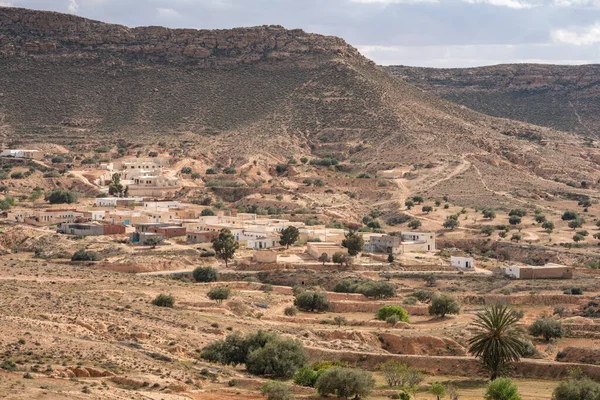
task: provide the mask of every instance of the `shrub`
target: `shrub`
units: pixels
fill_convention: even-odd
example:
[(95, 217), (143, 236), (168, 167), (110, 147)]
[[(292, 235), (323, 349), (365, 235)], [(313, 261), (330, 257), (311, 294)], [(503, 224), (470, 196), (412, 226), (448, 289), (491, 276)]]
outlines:
[(216, 255), (217, 254), (213, 251), (209, 250), (208, 251), (204, 251), (200, 252), (200, 257), (206, 258), (209, 257), (215, 257)]
[(296, 307), (294, 306), (289, 306), (284, 309), (284, 314), (287, 316), (293, 316), (297, 315), (297, 311), (298, 311)]
[(370, 281), (359, 284), (356, 288), (354, 292), (363, 294), (365, 297), (372, 298), (382, 299), (383, 298), (394, 297), (396, 294), (396, 290), (394, 285), (388, 282), (378, 281)]
[(218, 274), (215, 268), (211, 267), (197, 267), (192, 274), (196, 282), (213, 282), (218, 280)]
[(595, 400), (600, 399), (600, 384), (587, 378), (579, 379), (574, 379), (572, 378), (565, 381), (561, 381), (554, 391), (552, 399), (555, 400)]
[(547, 343), (552, 338), (559, 338), (564, 336), (565, 331), (560, 322), (549, 318), (538, 318), (529, 328), (529, 333), (533, 336), (542, 336)]
[(447, 314), (460, 314), (460, 306), (456, 300), (451, 295), (447, 294), (440, 294), (434, 296), (431, 301), (428, 311), (430, 315), (435, 315), (439, 316), (443, 318)]
[(386, 321), (390, 316), (394, 315), (401, 321), (405, 322), (409, 322), (409, 318), (408, 313), (403, 307), (399, 306), (391, 305), (387, 305), (389, 306), (384, 306), (379, 309), (377, 315), (377, 319), (384, 321)]
[(521, 396), (519, 395), (517, 386), (513, 384), (511, 380), (507, 378), (500, 378), (494, 380), (489, 383), (484, 396), (486, 400), (521, 400)]
[(156, 298), (153, 299), (151, 303), (156, 306), (163, 307), (167, 307), (172, 308), (174, 305), (175, 301), (174, 296), (170, 295), (163, 294), (159, 294)]
[(509, 217), (509, 222), (512, 226), (513, 225), (521, 224), (522, 220), (520, 216), (514, 215)]
[(496, 214), (494, 210), (488, 209), (484, 209), (482, 212), (483, 217), (488, 219), (492, 220), (496, 218)]
[(515, 216), (522, 217), (526, 216), (527, 213), (526, 210), (520, 209), (512, 209), (509, 213), (508, 215), (511, 216)]
[(416, 298), (421, 302), (425, 302), (431, 299), (434, 295), (435, 294), (431, 291), (427, 290), (418, 290), (413, 293), (412, 296)]
[(494, 229), (495, 230), (493, 226), (488, 225), (488, 226), (483, 227), (480, 232), (485, 235), (490, 236), (494, 233)]
[(23, 179), (25, 176), (23, 172), (14, 172), (10, 175), (11, 179)]
[(301, 310), (315, 312), (321, 312), (329, 310), (330, 304), (327, 298), (327, 294), (323, 292), (309, 291), (305, 291), (298, 294), (295, 297), (294, 305)]
[(459, 226), (460, 224), (456, 216), (455, 215), (453, 216), (448, 216), (444, 223), (443, 222), (443, 227), (448, 229), (453, 230)]
[(181, 169), (181, 173), (184, 174), (191, 174), (193, 171), (191, 167), (184, 167)]
[(412, 219), (408, 224), (408, 227), (414, 230), (415, 230), (422, 226), (422, 222), (420, 220), (416, 219)]
[(294, 384), (306, 387), (314, 387), (318, 378), (321, 375), (311, 367), (302, 367), (295, 373), (294, 378)]
[(358, 283), (354, 282), (350, 280), (342, 280), (337, 282), (333, 289), (334, 292), (343, 293), (355, 293)]
[(573, 295), (583, 295), (583, 292), (581, 288), (577, 287), (574, 287), (570, 289), (570, 293)]
[(370, 373), (365, 370), (335, 367), (326, 370), (318, 379), (315, 385), (318, 394), (322, 396), (335, 395), (344, 398), (351, 398), (349, 397), (359, 398), (368, 396), (371, 392), (375, 384), (375, 381)]
[(403, 299), (402, 303), (406, 305), (416, 305), (416, 304), (418, 300), (416, 297), (412, 296), (408, 296)]
[(576, 218), (578, 219), (570, 220), (568, 223), (568, 227), (574, 229), (581, 228), (585, 222), (583, 218)]
[(267, 400), (290, 400), (294, 399), (290, 386), (283, 383), (275, 381), (271, 381), (264, 384), (261, 388), (261, 393), (267, 396)]
[(72, 261), (96, 261), (99, 259), (98, 254), (92, 251), (87, 251), (83, 249), (80, 249), (72, 255), (71, 260)]
[(293, 376), (297, 370), (307, 362), (307, 356), (301, 343), (297, 340), (283, 339), (277, 336), (269, 340), (263, 347), (257, 348), (248, 354), (246, 362), (246, 367), (249, 372), (256, 375), (266, 375), (279, 378), (289, 378)]
[(553, 222), (549, 221), (544, 221), (542, 225), (542, 228), (546, 230), (547, 233), (551, 233), (554, 229), (555, 227)]
[(563, 221), (567, 221), (574, 220), (579, 218), (579, 214), (575, 211), (569, 210), (564, 212), (561, 218)]
[(423, 212), (428, 213), (433, 211), (433, 207), (431, 206), (423, 206), (422, 209)]
[(214, 216), (215, 214), (215, 212), (210, 208), (205, 208), (207, 209), (203, 209), (200, 214), (202, 216)]
[(435, 382), (431, 384), (430, 391), (432, 395), (436, 396), (437, 400), (446, 396), (447, 392), (447, 388), (443, 384), (436, 382)]
[(229, 287), (221, 286), (217, 286), (219, 287), (214, 287), (210, 289), (207, 295), (210, 299), (215, 301), (220, 304), (224, 300), (228, 299), (231, 295), (231, 290)]
[(72, 192), (60, 189), (55, 189), (45, 196), (45, 200), (52, 204), (69, 204), (76, 203), (79, 197), (77, 193)]

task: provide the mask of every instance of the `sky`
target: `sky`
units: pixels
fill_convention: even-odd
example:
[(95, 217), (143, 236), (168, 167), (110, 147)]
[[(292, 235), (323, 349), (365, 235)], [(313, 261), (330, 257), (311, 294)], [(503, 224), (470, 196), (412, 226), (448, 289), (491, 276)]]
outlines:
[(362, 54), (382, 65), (404, 65), (447, 68), (513, 63), (589, 64), (600, 63), (600, 0), (0, 0), (0, 6), (12, 6), (72, 13), (80, 16), (131, 27), (137, 26), (158, 25), (174, 28), (220, 29), (245, 26), (270, 25), (281, 25), (289, 29), (300, 28), (308, 32), (339, 36), (360, 50)]

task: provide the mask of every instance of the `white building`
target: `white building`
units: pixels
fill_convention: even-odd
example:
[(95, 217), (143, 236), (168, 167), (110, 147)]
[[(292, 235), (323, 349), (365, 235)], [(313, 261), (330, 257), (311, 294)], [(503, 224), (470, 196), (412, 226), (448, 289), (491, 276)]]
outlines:
[(26, 149), (8, 149), (1, 152), (0, 156), (5, 157), (9, 157), (29, 159), (34, 159), (38, 160), (44, 158), (44, 153), (38, 150)]
[(451, 260), (450, 261), (452, 266), (458, 268), (470, 269), (474, 269), (475, 267), (475, 263), (473, 258), (471, 257), (470, 257), (451, 256)]

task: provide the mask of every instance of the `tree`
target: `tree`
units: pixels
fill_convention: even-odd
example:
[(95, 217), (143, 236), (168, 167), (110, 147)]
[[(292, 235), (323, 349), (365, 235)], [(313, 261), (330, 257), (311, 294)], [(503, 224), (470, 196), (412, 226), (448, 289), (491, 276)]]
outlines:
[(533, 336), (542, 336), (546, 342), (549, 342), (551, 338), (559, 338), (564, 337), (565, 331), (560, 322), (549, 318), (537, 318), (529, 327), (529, 333)]
[(191, 167), (183, 167), (181, 170), (181, 174), (192, 174), (193, 171)]
[(423, 196), (419, 195), (417, 195), (412, 197), (412, 201), (417, 204), (421, 204), (425, 201), (424, 200)]
[(563, 221), (567, 221), (574, 220), (578, 218), (579, 218), (579, 214), (576, 211), (568, 210), (564, 212), (561, 218)]
[(329, 310), (330, 304), (327, 298), (327, 294), (323, 292), (309, 291), (306, 291), (299, 293), (295, 296), (294, 305), (302, 310), (313, 312), (321, 312)]
[(246, 367), (249, 372), (256, 375), (266, 375), (278, 378), (291, 378), (299, 368), (306, 364), (308, 358), (300, 341), (275, 337), (267, 342), (264, 346), (250, 352), (247, 358)]
[(443, 224), (443, 227), (448, 229), (453, 230), (459, 226), (460, 224), (458, 220), (458, 216), (454, 215), (450, 215), (452, 216), (448, 216)]
[(173, 295), (160, 294), (155, 298), (153, 299), (151, 303), (156, 306), (172, 308), (174, 306), (175, 300)]
[(213, 238), (212, 242), (217, 258), (223, 259), (225, 261), (226, 269), (228, 266), (228, 260), (232, 259), (236, 251), (239, 247), (239, 243), (235, 239), (235, 238), (229, 229), (222, 229), (217, 237)]
[(342, 326), (340, 325), (345, 325), (347, 322), (346, 318), (342, 316), (338, 316), (334, 317), (334, 323), (340, 327)]
[(582, 235), (578, 233), (573, 236), (573, 241), (577, 243), (578, 242), (585, 240), (585, 237)]
[(311, 367), (302, 367), (295, 373), (294, 378), (294, 384), (301, 386), (308, 387), (314, 387), (318, 378), (321, 375)]
[(460, 314), (460, 306), (454, 297), (448, 294), (444, 293), (443, 294), (435, 295), (432, 299), (428, 309), (429, 315), (436, 315), (444, 318), (446, 314)]
[(534, 216), (536, 223), (542, 223), (546, 222), (546, 217), (542, 214), (538, 214)]
[(388, 263), (393, 263), (395, 259), (393, 254), (391, 253), (390, 254), (389, 252), (388, 257), (387, 259)]
[(69, 204), (76, 203), (78, 199), (78, 194), (68, 191), (60, 189), (55, 189), (49, 193), (45, 196), (45, 200), (52, 204)]
[(364, 240), (361, 234), (356, 232), (352, 231), (345, 235), (345, 237), (342, 242), (342, 246), (348, 249), (348, 254), (351, 256), (356, 256), (363, 249), (364, 245)]
[(99, 259), (98, 254), (92, 251), (87, 251), (83, 249), (80, 249), (72, 255), (71, 260), (72, 261), (96, 261)]
[(369, 372), (363, 370), (357, 369), (333, 367), (326, 370), (318, 379), (315, 386), (318, 394), (322, 396), (335, 395), (346, 399), (352, 397), (357, 399), (368, 396), (371, 392), (375, 384), (375, 380)]
[(318, 261), (322, 262), (323, 266), (324, 264), (330, 261), (329, 256), (327, 253), (323, 253), (319, 256)]
[(600, 384), (588, 378), (583, 377), (578, 379), (572, 377), (565, 381), (561, 381), (554, 391), (552, 399), (555, 400), (596, 400), (600, 399)]
[(506, 368), (507, 363), (518, 361), (523, 354), (525, 349), (525, 344), (516, 326), (518, 319), (512, 312), (511, 308), (505, 305), (495, 305), (477, 314), (477, 318), (473, 325), (477, 332), (469, 341), (469, 352), (479, 359), (490, 373), (491, 380), (496, 379), (501, 372)]
[(109, 185), (109, 194), (115, 196), (121, 197), (123, 196), (124, 188), (122, 184), (120, 182), (120, 176), (117, 172), (116, 173), (112, 175), (112, 177), (111, 181)]
[(289, 306), (284, 309), (284, 315), (289, 316), (293, 316), (297, 315), (297, 309), (296, 307), (292, 305), (293, 306)]
[(512, 209), (509, 213), (508, 215), (511, 216), (516, 216), (523, 217), (527, 215), (527, 214), (526, 210), (520, 209)]
[(426, 283), (426, 284), (428, 287), (432, 287), (436, 286), (436, 282), (437, 280), (436, 276), (432, 273), (428, 273), (430, 274), (426, 274), (423, 278)]
[(389, 387), (400, 386), (403, 381), (403, 377), (405, 373), (408, 368), (407, 365), (398, 361), (390, 360), (379, 365), (380, 371), (387, 383)]
[(422, 209), (423, 212), (428, 213), (433, 211), (433, 207), (431, 206), (423, 206)]
[(512, 225), (516, 225), (521, 224), (522, 220), (520, 216), (516, 215), (513, 215), (509, 217), (509, 223)]
[(405, 322), (409, 322), (409, 318), (408, 313), (403, 307), (399, 306), (391, 305), (387, 305), (389, 306), (384, 306), (379, 309), (377, 315), (377, 319), (382, 321), (386, 321), (390, 316), (396, 316), (400, 321)]
[(285, 245), (287, 249), (289, 246), (297, 241), (299, 236), (299, 230), (294, 226), (288, 226), (282, 231), (280, 241), (280, 245)]
[(144, 243), (152, 248), (154, 248), (162, 242), (162, 238), (157, 236), (156, 236), (146, 239)]
[(411, 200), (406, 200), (405, 203), (404, 203), (408, 210), (409, 208), (409, 210), (414, 206), (414, 202)]
[(218, 274), (216, 269), (212, 267), (197, 267), (192, 274), (196, 282), (213, 282), (218, 280)]
[(354, 292), (363, 294), (365, 297), (372, 298), (380, 299), (392, 297), (396, 296), (396, 290), (395, 285), (388, 282), (378, 281), (368, 281), (359, 284), (353, 288)]
[(431, 384), (430, 391), (432, 395), (436, 396), (437, 400), (446, 396), (447, 392), (447, 390), (446, 386), (441, 383), (435, 382)]
[(210, 299), (215, 301), (219, 304), (220, 304), (231, 296), (231, 290), (229, 287), (221, 286), (211, 288), (208, 292), (207, 295)]
[(571, 220), (568, 223), (568, 227), (574, 229), (576, 229), (582, 227), (584, 222), (585, 222), (583, 218), (579, 218)]
[(422, 226), (422, 222), (420, 220), (416, 219), (411, 219), (407, 225), (408, 225), (408, 227), (414, 230), (415, 230)]
[(267, 397), (267, 400), (290, 400), (294, 399), (290, 386), (285, 384), (281, 382), (274, 381), (270, 381), (261, 386), (261, 393)]
[(333, 254), (332, 259), (334, 263), (342, 265), (342, 264), (346, 264), (346, 266), (349, 266), (351, 262), (351, 258), (348, 255), (341, 252), (337, 252)]
[(494, 210), (490, 209), (484, 209), (482, 212), (483, 217), (488, 219), (492, 220), (496, 218), (496, 214)]
[(521, 400), (521, 396), (519, 395), (517, 386), (513, 384), (511, 380), (507, 378), (501, 378), (492, 381), (489, 383), (485, 393), (485, 400)]
[(485, 235), (490, 236), (494, 233), (494, 227), (490, 225), (487, 225), (482, 228), (480, 232)]
[(546, 221), (542, 223), (542, 228), (546, 230), (547, 233), (552, 233), (555, 227), (553, 222), (549, 221)]
[(200, 214), (202, 216), (214, 216), (215, 214), (215, 212), (210, 208), (206, 208), (202, 210)]

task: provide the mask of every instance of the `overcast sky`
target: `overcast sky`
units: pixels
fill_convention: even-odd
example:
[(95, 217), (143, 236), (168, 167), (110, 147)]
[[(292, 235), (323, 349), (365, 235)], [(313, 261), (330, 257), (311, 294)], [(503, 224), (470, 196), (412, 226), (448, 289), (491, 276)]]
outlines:
[(380, 64), (391, 65), (395, 64), (436, 67), (459, 67), (521, 62), (568, 64), (600, 63), (600, 0), (0, 0), (0, 5), (7, 5), (72, 13), (85, 17), (129, 26), (158, 25), (176, 28), (225, 28), (271, 24), (283, 25), (287, 28), (301, 28), (310, 32), (340, 36), (367, 56)]

